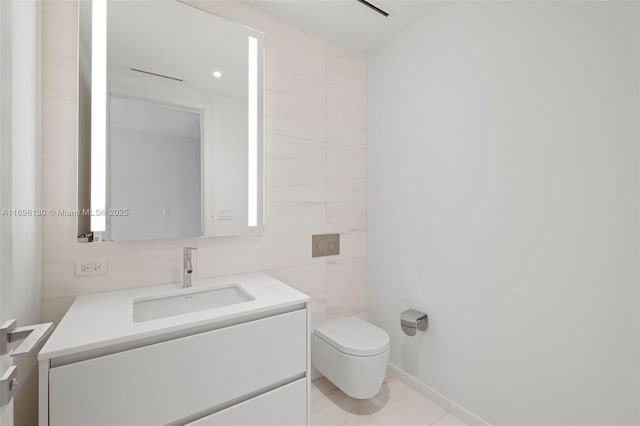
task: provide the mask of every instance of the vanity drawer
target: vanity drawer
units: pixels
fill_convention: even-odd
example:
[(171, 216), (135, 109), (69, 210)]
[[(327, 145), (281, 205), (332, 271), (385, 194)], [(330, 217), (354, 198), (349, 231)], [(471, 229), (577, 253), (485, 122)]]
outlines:
[(238, 404), (232, 406), (188, 424), (184, 426), (252, 426), (258, 425), (263, 426), (299, 426), (306, 425), (307, 413), (307, 389), (306, 378), (303, 378), (260, 395)]
[(49, 371), (50, 425), (155, 425), (177, 422), (199, 412), (281, 382), (306, 372), (307, 340), (306, 309), (295, 311), (207, 332), (54, 368)]

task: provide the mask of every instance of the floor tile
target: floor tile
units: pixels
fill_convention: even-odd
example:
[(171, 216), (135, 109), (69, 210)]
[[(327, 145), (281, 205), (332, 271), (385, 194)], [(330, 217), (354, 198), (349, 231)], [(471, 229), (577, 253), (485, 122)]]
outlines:
[(461, 421), (461, 420), (449, 413), (448, 413), (440, 419), (436, 421), (433, 425), (434, 426), (466, 426), (464, 422)]
[(360, 426), (364, 425), (379, 426), (427, 426), (431, 425), (442, 426), (464, 426), (464, 423), (424, 396), (388, 374), (380, 391), (375, 397), (365, 400), (358, 400), (349, 397), (324, 377), (314, 381), (311, 386), (311, 426)]
[(386, 425), (405, 426), (430, 425), (441, 417), (447, 412), (444, 409), (398, 380), (391, 380), (386, 383), (389, 390), (389, 395), (388, 400), (382, 409), (374, 414), (377, 420)]

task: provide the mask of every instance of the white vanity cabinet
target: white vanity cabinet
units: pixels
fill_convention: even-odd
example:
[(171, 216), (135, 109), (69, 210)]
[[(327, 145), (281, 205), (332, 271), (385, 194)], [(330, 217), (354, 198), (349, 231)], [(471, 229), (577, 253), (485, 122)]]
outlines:
[(296, 304), (247, 315), (238, 315), (230, 321), (211, 323), (212, 328), (207, 331), (205, 325), (171, 333), (154, 337), (153, 344), (143, 339), (138, 347), (135, 340), (124, 346), (120, 343), (103, 348), (41, 359), (41, 383), (40, 424), (53, 426), (128, 425), (270, 425), (308, 425), (308, 377), (309, 361), (307, 300)]
[(306, 379), (301, 379), (291, 383), (215, 413), (188, 424), (190, 426), (254, 426), (258, 425), (263, 426), (304, 425), (306, 414)]

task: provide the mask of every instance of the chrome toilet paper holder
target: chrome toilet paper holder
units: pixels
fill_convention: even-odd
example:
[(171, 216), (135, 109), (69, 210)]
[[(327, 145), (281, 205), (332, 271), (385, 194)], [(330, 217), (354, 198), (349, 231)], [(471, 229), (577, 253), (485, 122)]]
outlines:
[(401, 327), (404, 333), (409, 336), (413, 336), (417, 334), (417, 329), (423, 331), (427, 329), (428, 323), (428, 317), (426, 313), (412, 309), (408, 309), (401, 313)]

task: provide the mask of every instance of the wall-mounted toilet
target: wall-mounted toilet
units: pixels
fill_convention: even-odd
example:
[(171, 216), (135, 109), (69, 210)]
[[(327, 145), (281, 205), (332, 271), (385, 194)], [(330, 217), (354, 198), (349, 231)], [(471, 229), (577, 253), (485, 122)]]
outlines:
[(379, 391), (384, 379), (390, 350), (389, 335), (382, 329), (358, 317), (353, 316), (329, 321), (314, 327), (311, 338), (311, 358), (313, 366), (346, 394), (356, 399), (366, 399), (375, 396)]

